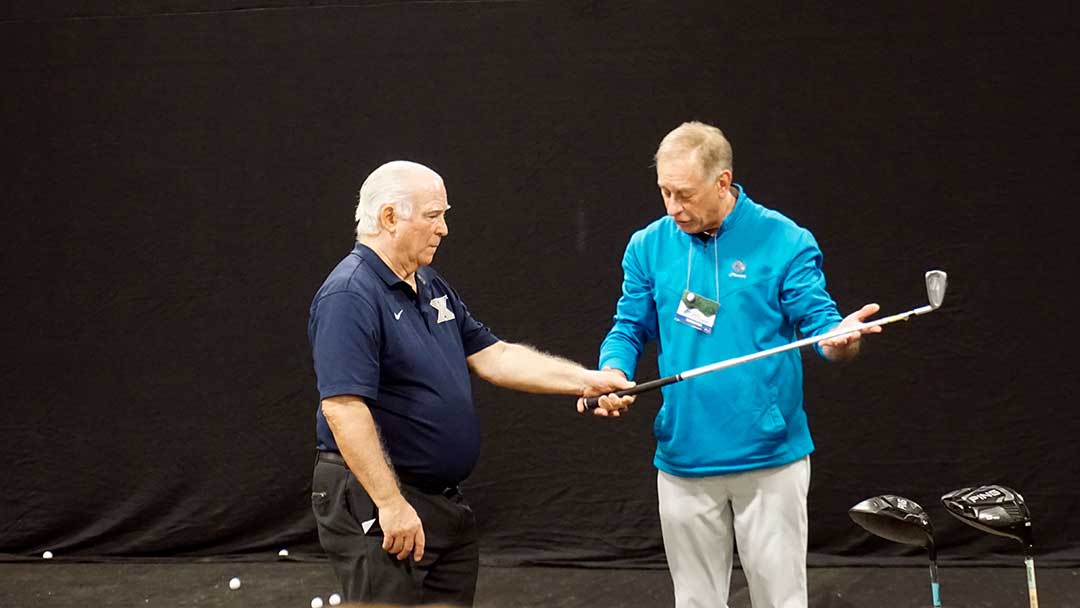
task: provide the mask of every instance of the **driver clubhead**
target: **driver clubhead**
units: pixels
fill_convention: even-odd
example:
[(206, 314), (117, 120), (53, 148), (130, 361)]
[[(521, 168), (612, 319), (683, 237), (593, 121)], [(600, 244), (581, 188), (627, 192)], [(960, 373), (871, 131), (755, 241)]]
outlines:
[(950, 514), (966, 524), (988, 533), (1014, 539), (1029, 547), (1031, 546), (1031, 521), (1029, 509), (1021, 495), (1013, 489), (1001, 485), (992, 484), (958, 489), (941, 496), (941, 500), (943, 505)]
[(853, 521), (874, 535), (899, 543), (933, 549), (933, 530), (928, 516), (923, 508), (917, 503), (909, 499), (894, 495), (880, 495), (862, 501), (849, 509), (848, 513)]
[(947, 285), (947, 272), (940, 270), (932, 270), (925, 273), (925, 278), (928, 300), (933, 309), (939, 308), (942, 304), (946, 293)]

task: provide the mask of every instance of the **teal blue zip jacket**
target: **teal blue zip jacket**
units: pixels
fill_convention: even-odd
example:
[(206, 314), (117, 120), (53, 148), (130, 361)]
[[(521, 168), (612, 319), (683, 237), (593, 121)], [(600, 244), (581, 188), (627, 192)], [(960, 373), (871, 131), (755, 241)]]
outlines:
[[(632, 235), (623, 259), (624, 281), (613, 324), (600, 349), (600, 367), (617, 368), (633, 379), (639, 357), (648, 341), (657, 339), (659, 372), (662, 376), (787, 344), (799, 338), (823, 333), (842, 321), (836, 305), (826, 290), (821, 251), (811, 233), (779, 213), (753, 202), (739, 185), (735, 206), (714, 236), (685, 234), (667, 215)], [(662, 387), (663, 403), (653, 423), (657, 447), (653, 464), (671, 475), (687, 477), (711, 476), (782, 465), (798, 460), (814, 450), (803, 402), (801, 353), (796, 349)], [(685, 289), (720, 303), (711, 335), (673, 319)]]

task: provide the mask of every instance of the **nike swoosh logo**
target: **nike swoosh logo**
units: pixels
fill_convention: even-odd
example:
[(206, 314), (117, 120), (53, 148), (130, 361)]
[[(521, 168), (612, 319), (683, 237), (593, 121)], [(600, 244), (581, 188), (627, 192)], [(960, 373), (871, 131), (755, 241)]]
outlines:
[(403, 309), (400, 310), (394, 314), (395, 320), (399, 320), (403, 312)]

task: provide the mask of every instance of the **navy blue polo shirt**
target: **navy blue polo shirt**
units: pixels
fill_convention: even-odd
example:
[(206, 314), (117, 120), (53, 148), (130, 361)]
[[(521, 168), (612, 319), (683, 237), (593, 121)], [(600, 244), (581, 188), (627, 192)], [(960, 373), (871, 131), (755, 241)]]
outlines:
[[(479, 421), (474, 408), (467, 357), (499, 341), (486, 326), (474, 319), (451, 286), (429, 266), (416, 271), (417, 292), (390, 269), (370, 247), (357, 243), (353, 251), (335, 267), (315, 296), (310, 309), (309, 332), (320, 400), (339, 395), (355, 395), (363, 398), (372, 413), (390, 460), (398, 474), (416, 483), (439, 487), (456, 485), (470, 474), (480, 453)], [(317, 410), (317, 449), (338, 451), (337, 445), (319, 406)]]

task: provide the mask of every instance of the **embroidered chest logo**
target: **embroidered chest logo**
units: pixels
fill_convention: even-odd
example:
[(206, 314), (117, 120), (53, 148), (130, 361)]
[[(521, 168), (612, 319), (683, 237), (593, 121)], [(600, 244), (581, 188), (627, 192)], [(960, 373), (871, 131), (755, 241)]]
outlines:
[(430, 305), (436, 309), (438, 313), (437, 319), (437, 323), (441, 323), (452, 320), (456, 318), (453, 312), (449, 308), (447, 302), (447, 296), (445, 295), (431, 300)]
[(744, 279), (748, 277), (745, 273), (746, 267), (745, 263), (741, 260), (736, 260), (732, 265), (732, 272), (728, 276), (733, 278), (737, 278)]

